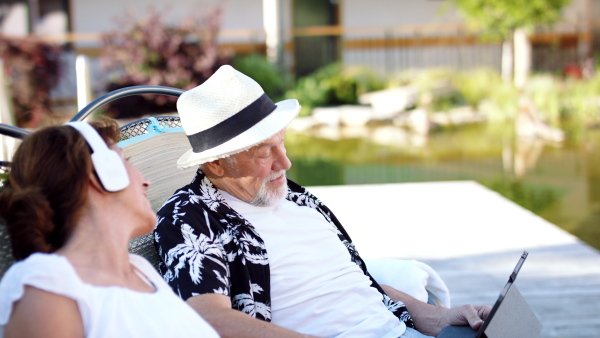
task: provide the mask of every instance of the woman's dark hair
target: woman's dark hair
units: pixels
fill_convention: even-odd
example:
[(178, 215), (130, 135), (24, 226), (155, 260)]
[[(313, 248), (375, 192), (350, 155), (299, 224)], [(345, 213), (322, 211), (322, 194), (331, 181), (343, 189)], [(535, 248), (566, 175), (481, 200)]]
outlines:
[[(62, 247), (70, 235), (87, 200), (88, 175), (92, 172), (91, 151), (86, 141), (78, 131), (68, 126), (56, 126), (42, 129), (26, 137), (15, 152), (5, 189), (0, 194), (0, 217), (5, 221), (10, 238), (14, 257), (19, 261), (36, 252), (51, 253)], [(120, 134), (117, 123), (113, 120), (105, 119), (91, 123), (108, 145), (117, 142)]]

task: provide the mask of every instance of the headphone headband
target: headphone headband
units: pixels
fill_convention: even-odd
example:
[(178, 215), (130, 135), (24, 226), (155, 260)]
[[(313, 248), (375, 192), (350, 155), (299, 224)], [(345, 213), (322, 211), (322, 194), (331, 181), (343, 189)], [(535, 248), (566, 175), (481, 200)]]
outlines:
[(109, 148), (106, 143), (92, 126), (85, 122), (78, 121), (65, 124), (75, 129), (82, 135), (92, 150), (91, 159), (99, 179), (105, 190), (111, 192), (121, 191), (129, 185), (129, 178), (121, 156), (115, 151)]
[(78, 121), (76, 122), (70, 122), (66, 124), (70, 126), (77, 130), (84, 138), (88, 144), (92, 149), (93, 153), (104, 150), (107, 146), (105, 142), (91, 125), (85, 122)]

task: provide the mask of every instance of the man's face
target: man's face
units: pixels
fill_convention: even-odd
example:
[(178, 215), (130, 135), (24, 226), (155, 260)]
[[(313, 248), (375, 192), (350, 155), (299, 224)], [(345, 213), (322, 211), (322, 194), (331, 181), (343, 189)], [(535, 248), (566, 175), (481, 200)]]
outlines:
[(219, 188), (244, 201), (259, 206), (267, 206), (276, 204), (286, 197), (287, 185), (285, 173), (292, 165), (286, 154), (284, 143), (284, 129), (266, 141), (246, 151), (234, 155), (229, 159), (223, 159), (219, 160), (224, 169), (224, 173)]

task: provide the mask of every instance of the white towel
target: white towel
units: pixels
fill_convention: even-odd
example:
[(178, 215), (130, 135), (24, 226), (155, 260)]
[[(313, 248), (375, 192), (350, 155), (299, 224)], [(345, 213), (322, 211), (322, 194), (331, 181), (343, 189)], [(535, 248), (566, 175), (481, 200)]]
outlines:
[(387, 285), (410, 295), (415, 298), (427, 303), (429, 297), (428, 291), (443, 304), (443, 306), (450, 307), (450, 298), (449, 291), (446, 285), (436, 272), (428, 264), (414, 260), (386, 259), (364, 259), (368, 270), (372, 277), (380, 284)]

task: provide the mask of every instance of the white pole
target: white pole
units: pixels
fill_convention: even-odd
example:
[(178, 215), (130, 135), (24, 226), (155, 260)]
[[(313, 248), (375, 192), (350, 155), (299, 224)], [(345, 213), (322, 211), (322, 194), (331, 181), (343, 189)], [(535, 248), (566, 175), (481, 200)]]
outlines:
[(517, 29), (514, 33), (514, 80), (515, 86), (519, 89), (523, 89), (528, 79), (531, 68), (531, 61), (532, 55), (531, 44), (525, 30), (523, 29)]
[(513, 42), (512, 37), (511, 39), (505, 40), (502, 45), (501, 68), (501, 72), (503, 80), (508, 83), (511, 83), (513, 78), (513, 55), (514, 57), (513, 50)]
[[(10, 100), (11, 97), (8, 89), (8, 85), (4, 69), (4, 63), (2, 59), (0, 59), (0, 123), (11, 125), (15, 125), (12, 109), (12, 104)], [(11, 137), (0, 135), (0, 161), (10, 161), (14, 152), (16, 144), (16, 140)]]
[(263, 24), (266, 35), (267, 58), (270, 62), (275, 64), (279, 67), (282, 65), (283, 49), (282, 4), (280, 0), (263, 0)]
[(92, 100), (92, 96), (90, 76), (89, 63), (87, 56), (83, 55), (77, 55), (76, 60), (76, 73), (77, 95), (77, 101), (78, 111), (85, 107)]
[(8, 91), (8, 85), (5, 74), (4, 69), (4, 61), (0, 57), (0, 123), (14, 125), (15, 123), (12, 110), (12, 105), (10, 101), (10, 95)]

